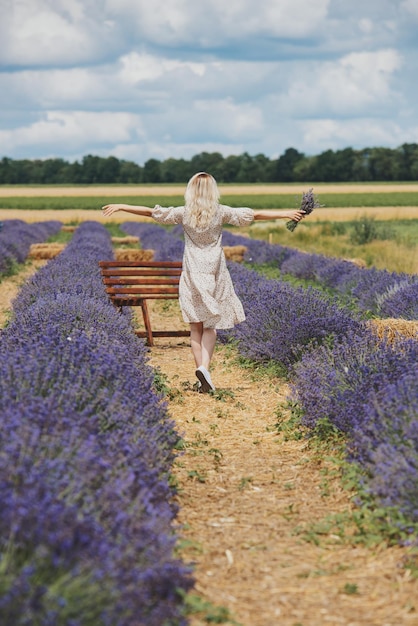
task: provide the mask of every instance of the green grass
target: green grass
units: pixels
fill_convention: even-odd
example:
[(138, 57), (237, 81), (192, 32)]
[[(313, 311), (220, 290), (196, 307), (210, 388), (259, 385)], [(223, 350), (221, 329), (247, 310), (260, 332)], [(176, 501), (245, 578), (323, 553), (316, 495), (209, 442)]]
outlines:
[[(356, 221), (351, 220), (342, 222), (319, 221), (315, 223), (322, 227), (321, 235), (331, 235), (331, 236), (348, 234), (352, 240), (359, 224), (367, 222), (373, 227), (372, 239), (385, 240), (392, 240), (400, 244), (415, 246), (418, 241), (418, 219), (378, 220), (364, 216)], [(311, 226), (308, 221), (303, 225)]]
[(185, 610), (185, 614), (188, 616), (192, 616), (199, 617), (202, 622), (206, 624), (228, 624), (231, 626), (243, 626), (234, 620), (228, 608), (222, 606), (216, 605), (209, 601), (194, 593), (190, 593), (184, 596)]
[(297, 227), (292, 234), (282, 225), (273, 225), (260, 228), (256, 225), (250, 228), (250, 233), (253, 238), (266, 240), (272, 243), (298, 249), (305, 252), (348, 259), (361, 259), (369, 267), (391, 271), (411, 273), (418, 273), (418, 219), (402, 220), (375, 221), (373, 235), (370, 240), (363, 243), (356, 243), (356, 226), (361, 220), (341, 222), (305, 222)]
[[(106, 204), (114, 202), (120, 202), (153, 207), (158, 203), (164, 203), (164, 206), (178, 206), (184, 204), (184, 198), (182, 194), (167, 196), (113, 196), (110, 187), (108, 196), (100, 197), (95, 196), (71, 197), (66, 196), (46, 197), (34, 197), (18, 196), (0, 198), (0, 208), (44, 210), (69, 209), (90, 210), (97, 209)], [(379, 191), (367, 193), (360, 192), (346, 193), (325, 193), (319, 195), (319, 200), (326, 208), (405, 206), (416, 206), (418, 202), (418, 194), (414, 192), (393, 192), (383, 193)], [(294, 194), (277, 194), (261, 193), (257, 195), (252, 194), (230, 195), (223, 195), (220, 201), (234, 207), (247, 206), (256, 209), (266, 208), (285, 209), (298, 207), (303, 190), (301, 186)]]
[[(372, 548), (379, 544), (390, 545), (404, 544), (417, 534), (418, 524), (402, 514), (397, 507), (382, 507), (364, 487), (364, 471), (361, 466), (347, 460), (347, 443), (345, 435), (325, 417), (311, 431), (301, 424), (302, 409), (297, 403), (290, 403), (284, 404), (277, 411), (278, 421), (277, 430), (285, 435), (285, 440), (305, 438), (313, 457), (317, 457), (320, 462), (327, 461), (321, 468), (323, 497), (328, 497), (333, 482), (336, 478), (340, 480), (344, 489), (356, 500), (356, 506), (337, 513), (331, 512), (321, 519), (296, 526), (293, 533), (301, 537), (307, 542), (322, 546), (331, 545), (336, 542), (354, 546), (361, 545)], [(290, 410), (290, 417), (286, 409)], [(411, 546), (414, 550), (417, 546)]]
[[(113, 222), (109, 222), (104, 224), (105, 227), (108, 231), (111, 237), (126, 237), (126, 233), (121, 229), (120, 224), (118, 224)], [(134, 247), (139, 247), (136, 243)]]
[(55, 243), (66, 244), (70, 242), (73, 236), (73, 232), (70, 232), (61, 230), (56, 233), (47, 239), (46, 243)]
[[(247, 268), (254, 269), (263, 276), (270, 279), (279, 280), (289, 283), (295, 287), (314, 288), (329, 298), (331, 302), (338, 302), (341, 307), (351, 310), (365, 319), (372, 317), (370, 313), (359, 310), (355, 300), (348, 295), (339, 293), (333, 289), (325, 286), (314, 280), (298, 278), (290, 274), (285, 274), (281, 272), (276, 263), (270, 263), (254, 265), (250, 263), (243, 263)], [(271, 364), (271, 370), (273, 374), (276, 366), (276, 376), (285, 376), (286, 372), (278, 363), (273, 361)], [(239, 363), (245, 367), (245, 358), (242, 364), (240, 360)]]

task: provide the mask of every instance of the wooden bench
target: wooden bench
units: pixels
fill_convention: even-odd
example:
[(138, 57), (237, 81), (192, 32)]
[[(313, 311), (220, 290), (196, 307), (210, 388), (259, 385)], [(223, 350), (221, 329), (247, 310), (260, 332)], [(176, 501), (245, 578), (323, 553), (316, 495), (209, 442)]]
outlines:
[(145, 331), (136, 331), (137, 336), (146, 338), (148, 345), (154, 346), (153, 337), (185, 337), (190, 335), (189, 331), (176, 330), (160, 331), (153, 331), (147, 306), (147, 300), (156, 299), (163, 300), (178, 299), (179, 289), (179, 282), (182, 269), (182, 262), (132, 261), (100, 261), (99, 264), (106, 290), (113, 304), (122, 311), (122, 306), (140, 306), (142, 310)]

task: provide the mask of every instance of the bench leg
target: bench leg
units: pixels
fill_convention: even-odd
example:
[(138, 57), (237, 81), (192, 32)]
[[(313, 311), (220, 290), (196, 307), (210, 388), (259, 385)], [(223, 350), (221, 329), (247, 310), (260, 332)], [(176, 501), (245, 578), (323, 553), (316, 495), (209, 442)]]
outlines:
[(146, 300), (141, 301), (141, 306), (146, 333), (147, 339), (147, 343), (150, 347), (154, 345), (150, 318), (149, 315)]

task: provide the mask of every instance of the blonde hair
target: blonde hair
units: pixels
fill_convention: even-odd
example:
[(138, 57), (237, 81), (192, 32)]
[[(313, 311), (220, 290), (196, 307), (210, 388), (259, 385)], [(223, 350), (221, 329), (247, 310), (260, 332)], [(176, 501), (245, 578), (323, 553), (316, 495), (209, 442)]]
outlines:
[(220, 196), (216, 181), (211, 175), (205, 172), (198, 172), (189, 180), (184, 194), (185, 202), (186, 224), (199, 230), (203, 230), (207, 229), (218, 209)]

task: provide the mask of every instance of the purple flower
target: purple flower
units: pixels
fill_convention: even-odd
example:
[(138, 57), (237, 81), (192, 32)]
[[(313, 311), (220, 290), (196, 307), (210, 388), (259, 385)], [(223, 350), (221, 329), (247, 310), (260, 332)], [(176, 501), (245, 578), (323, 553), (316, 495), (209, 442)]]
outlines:
[(238, 341), (240, 351), (247, 357), (257, 361), (265, 362), (275, 360), (287, 369), (300, 358), (304, 351), (311, 346), (330, 341), (332, 337), (341, 337), (361, 328), (361, 324), (350, 312), (340, 307), (326, 295), (313, 289), (296, 288), (289, 284), (276, 280), (270, 280), (238, 264), (231, 263), (229, 267), (235, 290), (243, 304), (246, 315), (246, 321), (221, 335), (225, 338), (232, 338)]
[[(313, 188), (309, 188), (308, 192), (302, 192), (302, 198), (300, 204), (300, 210), (305, 212), (306, 215), (308, 215), (316, 208), (323, 206), (317, 201), (313, 192)], [(287, 229), (293, 232), (297, 226), (298, 222), (291, 220), (286, 223)]]
[(13, 321), (0, 333), (0, 485), (3, 503), (0, 512), (1, 550), (9, 556), (0, 602), (0, 623), (26, 623), (27, 618), (45, 626), (60, 623), (129, 626), (138, 621), (153, 626), (169, 623), (184, 624), (178, 590), (191, 587), (190, 571), (172, 555), (176, 540), (171, 528), (176, 512), (168, 479), (177, 435), (162, 398), (155, 393), (146, 348), (133, 331), (130, 314), (120, 314), (107, 298), (97, 261), (113, 256), (108, 231), (98, 223), (82, 223), (64, 252), (41, 269), (28, 281), (15, 301)]
[(23, 263), (28, 255), (31, 244), (45, 241), (52, 235), (58, 232), (62, 226), (61, 222), (55, 221), (48, 221), (30, 224), (18, 219), (12, 219), (10, 220), (5, 220), (0, 231), (0, 274), (8, 272), (12, 266), (13, 262)]

